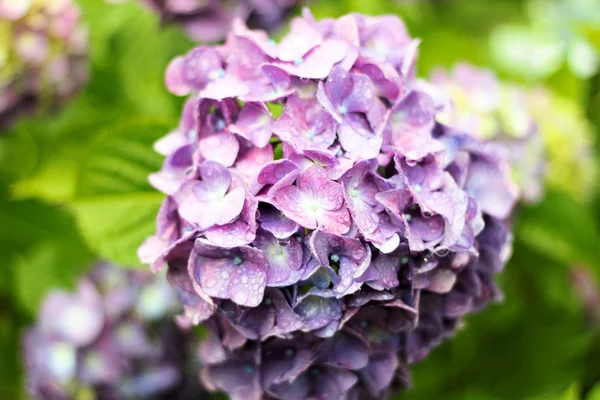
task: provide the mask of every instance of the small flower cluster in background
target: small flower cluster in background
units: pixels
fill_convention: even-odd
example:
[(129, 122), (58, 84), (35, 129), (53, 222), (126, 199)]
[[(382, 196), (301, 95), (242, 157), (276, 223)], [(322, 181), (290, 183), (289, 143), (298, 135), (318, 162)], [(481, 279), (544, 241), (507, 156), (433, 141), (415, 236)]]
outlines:
[[(160, 14), (162, 21), (166, 23), (175, 23), (181, 25), (192, 39), (201, 42), (217, 42), (223, 40), (231, 29), (233, 21), (237, 18), (244, 20), (251, 27), (271, 31), (281, 26), (301, 0), (237, 0), (233, 1), (211, 0), (138, 0), (143, 4)], [(127, 0), (107, 0), (114, 2), (119, 2)]]
[(0, 0), (0, 34), (4, 44), (0, 50), (0, 127), (6, 127), (21, 111), (32, 111), (41, 106), (52, 108), (75, 93), (86, 82), (88, 73), (87, 58), (87, 31), (81, 24), (79, 7), (71, 0)]
[(151, 184), (168, 195), (157, 217), (157, 231), (139, 250), (140, 258), (158, 272), (166, 263), (169, 278), (185, 308), (179, 324), (192, 325), (205, 321), (211, 334), (201, 343), (202, 379), (208, 389), (225, 391), (234, 399), (330, 397), (373, 398), (409, 385), (407, 365), (421, 359), (460, 325), (462, 316), (502, 297), (491, 277), (503, 269), (511, 250), (510, 216), (519, 195), (504, 157), (470, 130), (437, 120), (442, 89), (414, 77), (418, 42), (409, 36), (401, 20), (393, 16), (367, 17), (357, 14), (317, 21), (308, 11), (291, 22), (291, 31), (277, 44), (261, 31), (252, 31), (238, 20), (223, 46), (201, 46), (172, 61), (167, 71), (166, 84), (175, 95), (191, 95), (185, 105), (179, 128), (157, 143), (156, 149), (167, 157), (162, 170), (150, 177)]
[(27, 373), (26, 383), (29, 394), (35, 398), (48, 399), (69, 399), (89, 390), (100, 398), (145, 398), (174, 389), (182, 382), (186, 348), (184, 335), (173, 321), (173, 315), (178, 308), (175, 294), (170, 288), (163, 275), (153, 277), (143, 271), (129, 271), (107, 264), (101, 264), (92, 269), (89, 275), (80, 280), (76, 292), (54, 291), (48, 294), (42, 306), (37, 324), (26, 333), (24, 341), (24, 356)]
[(438, 121), (454, 126), (495, 146), (509, 159), (514, 177), (520, 187), (524, 201), (534, 202), (540, 200), (546, 183), (555, 188), (566, 191), (576, 198), (589, 199), (592, 195), (597, 173), (597, 167), (593, 155), (592, 131), (582, 112), (575, 107), (569, 100), (563, 99), (542, 88), (531, 89), (499, 81), (492, 71), (478, 68), (465, 64), (459, 64), (452, 71), (436, 70), (432, 76), (432, 82), (445, 91), (445, 95), (437, 99), (444, 109), (436, 117)]

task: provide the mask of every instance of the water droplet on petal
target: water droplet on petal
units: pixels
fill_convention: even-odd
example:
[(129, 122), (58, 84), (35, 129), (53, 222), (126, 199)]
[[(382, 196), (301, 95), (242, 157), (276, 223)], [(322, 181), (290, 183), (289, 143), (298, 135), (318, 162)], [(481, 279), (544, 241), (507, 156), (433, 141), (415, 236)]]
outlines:
[(235, 292), (233, 297), (233, 301), (239, 304), (245, 304), (247, 301), (249, 296), (246, 290), (242, 288), (238, 288)]

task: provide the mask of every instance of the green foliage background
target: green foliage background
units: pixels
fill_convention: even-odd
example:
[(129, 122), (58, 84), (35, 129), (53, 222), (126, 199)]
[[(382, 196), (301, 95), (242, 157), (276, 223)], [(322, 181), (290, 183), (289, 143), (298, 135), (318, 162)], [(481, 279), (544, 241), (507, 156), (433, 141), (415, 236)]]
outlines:
[[(163, 72), (170, 58), (187, 51), (193, 44), (175, 27), (162, 27), (156, 17), (133, 3), (110, 5), (101, 0), (80, 0), (90, 30), (92, 78), (85, 90), (57, 115), (41, 113), (21, 121), (0, 137), (0, 355), (0, 399), (24, 398), (19, 355), (21, 331), (32, 321), (47, 289), (71, 286), (94, 258), (101, 257), (133, 268), (140, 267), (135, 248), (154, 230), (154, 218), (163, 196), (148, 185), (146, 175), (160, 168), (162, 158), (153, 151), (152, 143), (176, 125), (183, 100), (167, 93), (163, 83)], [(572, 267), (584, 267), (596, 283), (600, 283), (600, 202), (575, 199), (562, 191), (549, 191), (542, 203), (521, 208), (516, 219), (514, 257), (499, 280), (507, 300), (467, 319), (465, 327), (424, 361), (413, 367), (414, 389), (397, 396), (401, 399), (537, 399), (600, 399), (600, 388), (593, 389), (600, 377), (600, 333), (598, 322), (590, 318), (571, 281)], [(422, 39), (419, 72), (425, 76), (435, 66), (450, 66), (461, 60), (491, 67), (499, 66), (492, 55), (489, 38), (494, 28), (506, 23), (527, 25), (526, 2), (519, 0), (314, 0), (311, 7), (317, 17), (333, 17), (354, 11), (369, 14), (396, 13), (406, 21), (412, 35)], [(580, 80), (563, 64), (548, 76), (533, 80), (528, 72), (499, 70), (501, 77), (529, 84), (541, 83), (578, 104), (598, 129), (600, 121), (600, 74)], [(581, 27), (600, 51), (600, 25), (587, 22)]]

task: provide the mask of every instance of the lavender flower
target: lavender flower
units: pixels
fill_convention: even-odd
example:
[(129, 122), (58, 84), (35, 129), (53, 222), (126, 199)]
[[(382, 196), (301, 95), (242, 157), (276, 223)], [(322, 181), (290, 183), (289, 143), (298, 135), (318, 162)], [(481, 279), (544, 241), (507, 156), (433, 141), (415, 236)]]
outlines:
[(80, 280), (76, 292), (54, 291), (49, 293), (42, 306), (37, 324), (26, 333), (24, 340), (24, 350), (27, 373), (27, 387), (31, 397), (47, 399), (71, 399), (77, 391), (90, 390), (104, 398), (145, 398), (174, 389), (182, 380), (182, 359), (185, 348), (185, 336), (171, 320), (177, 305), (175, 295), (163, 277), (153, 278), (140, 271), (131, 272), (106, 264), (101, 264), (93, 269), (89, 275)]
[(54, 107), (74, 94), (87, 81), (87, 64), (86, 59), (87, 33), (80, 21), (79, 8), (70, 0), (61, 1), (47, 0), (0, 0), (0, 20), (2, 21), (5, 46), (0, 53), (2, 72), (0, 76), (0, 127), (5, 127), (21, 112), (35, 110), (38, 106)]
[(243, 19), (251, 28), (264, 29), (270, 31), (277, 29), (301, 0), (237, 0), (233, 1), (211, 0), (138, 0), (143, 4), (159, 14), (163, 22), (180, 24), (192, 39), (202, 42), (217, 42), (223, 40), (227, 35), (236, 19)]
[(169, 279), (186, 308), (180, 322), (189, 325), (205, 321), (212, 334), (202, 344), (203, 381), (209, 389), (226, 391), (232, 398), (374, 398), (408, 384), (407, 365), (423, 357), (459, 324), (462, 316), (501, 296), (491, 277), (503, 268), (511, 248), (508, 222), (519, 193), (509, 176), (508, 163), (476, 134), (439, 121), (441, 89), (415, 79), (416, 44), (397, 17), (364, 17), (357, 14), (316, 22), (308, 10), (291, 23), (291, 32), (276, 44), (262, 31), (251, 31), (238, 22), (224, 45), (217, 48), (201, 46), (174, 60), (167, 70), (166, 84), (174, 94), (189, 95), (179, 127), (155, 145), (167, 157), (162, 171), (150, 176), (151, 183), (168, 195), (157, 218), (157, 231), (139, 250), (140, 257), (156, 271), (167, 265)]

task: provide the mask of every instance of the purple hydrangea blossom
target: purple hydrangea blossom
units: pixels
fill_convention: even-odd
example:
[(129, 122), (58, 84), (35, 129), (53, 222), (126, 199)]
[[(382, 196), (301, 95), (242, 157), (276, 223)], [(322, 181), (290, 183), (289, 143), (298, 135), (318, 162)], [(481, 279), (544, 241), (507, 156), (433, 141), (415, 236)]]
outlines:
[(162, 276), (154, 278), (141, 271), (130, 272), (107, 264), (102, 264), (95, 267), (88, 276), (81, 279), (74, 294), (57, 290), (49, 293), (43, 303), (37, 324), (26, 333), (23, 342), (27, 377), (27, 387), (31, 397), (45, 399), (67, 399), (75, 396), (75, 391), (86, 388), (106, 398), (148, 398), (160, 393), (171, 393), (181, 384), (184, 377), (180, 358), (184, 356), (187, 340), (184, 332), (179, 329), (172, 319), (177, 307), (176, 295)]
[(156, 145), (167, 157), (163, 170), (151, 177), (151, 182), (168, 196), (157, 219), (157, 232), (142, 245), (139, 256), (156, 271), (167, 266), (169, 280), (178, 292), (186, 310), (179, 320), (187, 325), (205, 322), (212, 334), (202, 344), (203, 381), (210, 390), (224, 390), (233, 398), (292, 398), (317, 397), (330, 392), (351, 398), (376, 398), (408, 384), (407, 365), (421, 358), (459, 323), (463, 314), (477, 310), (500, 295), (490, 278), (505, 265), (510, 247), (509, 221), (518, 193), (503, 155), (471, 133), (439, 121), (441, 89), (415, 78), (415, 64), (418, 41), (411, 39), (397, 17), (364, 17), (357, 14), (316, 22), (308, 10), (292, 22), (290, 33), (277, 43), (237, 22), (224, 45), (215, 48), (201, 46), (174, 60), (167, 71), (166, 84), (174, 94), (189, 95), (179, 127)]
[(546, 171), (546, 152), (539, 121), (533, 113), (533, 97), (528, 89), (499, 81), (492, 71), (478, 68), (464, 63), (456, 65), (452, 71), (438, 70), (433, 73), (432, 80), (441, 90), (437, 99), (442, 107), (436, 118), (443, 123), (449, 124), (464, 132), (488, 142), (490, 146), (507, 158), (513, 169), (514, 177), (520, 189), (522, 199), (528, 202), (533, 202), (541, 199)]
[(0, 19), (5, 29), (4, 45), (0, 55), (2, 62), (2, 75), (0, 79), (0, 128), (5, 128), (21, 113), (35, 111), (39, 107), (53, 109), (72, 96), (81, 88), (87, 79), (88, 72), (87, 59), (87, 32), (81, 20), (78, 6), (71, 0), (58, 1), (0, 0)]
[[(224, 39), (237, 18), (243, 20), (253, 28), (273, 31), (280, 27), (287, 17), (301, 1), (299, 0), (238, 0), (225, 2), (221, 0), (138, 0), (143, 4), (159, 14), (163, 22), (180, 24), (192, 39), (202, 42), (217, 42)], [(107, 0), (111, 2), (119, 2), (125, 0)]]

